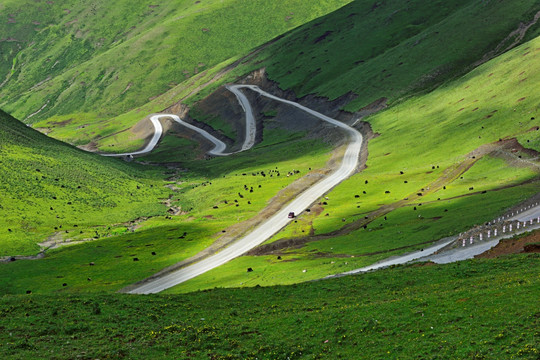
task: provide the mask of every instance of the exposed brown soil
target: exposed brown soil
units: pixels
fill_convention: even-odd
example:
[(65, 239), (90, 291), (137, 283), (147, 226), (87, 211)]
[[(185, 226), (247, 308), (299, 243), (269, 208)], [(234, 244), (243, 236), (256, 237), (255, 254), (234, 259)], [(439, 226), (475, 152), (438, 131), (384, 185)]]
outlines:
[(56, 122), (52, 122), (49, 124), (54, 125), (57, 127), (61, 127), (66, 125), (72, 122), (73, 121), (72, 117), (71, 119), (69, 119), (62, 121)]
[(80, 149), (90, 152), (98, 152), (99, 150), (95, 141), (91, 141), (91, 142), (85, 145), (76, 146)]
[[(182, 104), (176, 104), (165, 110), (165, 112), (177, 114), (183, 120), (196, 126), (208, 132), (225, 143), (231, 151), (236, 151), (241, 149), (245, 136), (245, 122), (242, 120), (245, 115), (234, 94), (233, 94), (224, 87), (220, 87), (210, 95), (197, 103), (197, 107), (205, 114), (218, 118), (228, 123), (235, 131), (236, 136), (233, 140), (225, 134), (213, 128), (207, 124), (196, 120), (190, 116), (190, 109), (186, 106)], [(194, 139), (202, 145), (198, 150), (201, 158), (205, 156), (206, 152), (212, 149), (214, 145), (209, 141), (196, 132), (179, 125), (175, 125), (175, 128), (180, 135), (185, 138)]]
[(489, 250), (479, 255), (475, 256), (475, 258), (496, 258), (503, 255), (520, 253), (529, 252), (540, 253), (540, 231), (538, 230), (524, 237), (516, 239), (505, 239), (500, 241), (496, 246)]
[(0, 259), (0, 263), (7, 263), (12, 262), (18, 260), (34, 260), (41, 259), (45, 257), (45, 253), (44, 252), (40, 252), (36, 255), (22, 256), (11, 256), (1, 257)]
[(385, 97), (383, 97), (378, 99), (372, 103), (362, 108), (356, 113), (359, 117), (360, 119), (366, 116), (373, 114), (386, 108), (387, 108), (388, 104), (388, 99)]
[(414, 263), (411, 267), (423, 267), (436, 266), (437, 264), (431, 261), (427, 261), (427, 262)]
[[(262, 245), (249, 251), (246, 255), (258, 256), (265, 255), (286, 255), (297, 254), (293, 250), (302, 248), (306, 243), (311, 242), (314, 237), (293, 238), (282, 239), (269, 244)], [(327, 255), (321, 257), (362, 257), (378, 255), (406, 249), (416, 247), (419, 245), (424, 245), (431, 244), (432, 240), (419, 243), (385, 250), (351, 255), (352, 254), (340, 254), (330, 253)], [(321, 236), (317, 236), (317, 240), (321, 240), (323, 237), (330, 238), (333, 236), (326, 236), (327, 234)], [(321, 255), (326, 253), (317, 253)], [(302, 252), (301, 254), (306, 254)]]

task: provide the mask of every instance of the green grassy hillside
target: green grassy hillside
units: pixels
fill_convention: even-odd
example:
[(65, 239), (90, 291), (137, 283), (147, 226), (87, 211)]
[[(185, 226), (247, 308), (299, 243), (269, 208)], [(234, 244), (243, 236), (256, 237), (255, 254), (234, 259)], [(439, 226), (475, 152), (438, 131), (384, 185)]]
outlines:
[(74, 0), (37, 3), (33, 0), (3, 2), (0, 8), (0, 31), (2, 38), (0, 45), (0, 106), (16, 117), (29, 122), (60, 115), (90, 114), (97, 120), (109, 119), (134, 109), (181, 83), (188, 78), (200, 76), (218, 64), (241, 55), (283, 33), (308, 21), (332, 11), (351, 0), (327, 0), (314, 4), (299, 0), (283, 2), (224, 0), (191, 1), (175, 0), (155, 2), (148, 0), (134, 2), (125, 0), (113, 2), (97, 1), (89, 3)]
[(79, 240), (98, 237), (116, 231), (123, 232), (127, 230), (125, 224), (112, 230), (109, 226), (143, 217), (165, 213), (166, 208), (158, 198), (167, 198), (170, 191), (164, 187), (159, 172), (111, 158), (105, 158), (85, 152), (47, 137), (0, 111), (0, 255), (16, 255), (36, 253), (39, 248), (37, 244), (50, 238)]
[[(366, 119), (379, 136), (369, 142), (367, 168), (336, 187), (309, 213), (304, 214), (267, 242), (276, 246), (259, 252), (257, 256), (245, 256), (178, 286), (169, 292), (181, 292), (220, 286), (247, 286), (289, 283), (308, 280), (364, 266), (386, 257), (424, 247), (430, 242), (465, 231), (476, 224), (487, 222), (500, 215), (506, 209), (538, 193), (540, 168), (537, 159), (539, 153), (525, 151), (522, 146), (536, 148), (540, 138), (539, 108), (540, 98), (536, 86), (540, 81), (540, 69), (537, 65), (540, 46), (539, 37), (479, 67), (460, 79), (449, 83), (428, 94), (414, 97), (381, 113)], [(251, 266), (255, 271), (247, 276), (244, 270)], [(275, 260), (279, 254), (283, 261)], [(289, 241), (280, 245), (281, 240)]]
[[(300, 282), (367, 265), (388, 256), (406, 252), (492, 219), (508, 208), (538, 192), (538, 166), (533, 164), (536, 155), (520, 146), (539, 149), (538, 96), (535, 86), (540, 80), (538, 57), (539, 37), (459, 77), (499, 45), (538, 35), (538, 25), (533, 25), (523, 34), (504, 40), (522, 22), (530, 21), (540, 9), (534, 0), (517, 3), (472, 1), (403, 3), (357, 1), (261, 47), (224, 76), (212, 82), (213, 76), (274, 36), (349, 2), (329, 1), (317, 8), (300, 1), (289, 3), (226, 1), (200, 2), (140, 3), (132, 8), (125, 1), (110, 9), (105, 2), (93, 5), (42, 3), (31, 9), (42, 11), (44, 28), (32, 34), (29, 20), (19, 21), (18, 2), (5, 2), (6, 34), (20, 34), (24, 48), (2, 52), (11, 74), (0, 90), (6, 108), (40, 127), (52, 128), (51, 135), (79, 145), (94, 140), (107, 147), (121, 141), (114, 149), (139, 146), (142, 140), (124, 130), (151, 113), (169, 107), (182, 98), (195, 107), (194, 117), (209, 121), (230, 138), (235, 135), (231, 124), (205, 113), (197, 101), (223, 83), (265, 66), (271, 79), (300, 95), (313, 93), (333, 98), (353, 91), (358, 97), (345, 107), (354, 111), (383, 96), (390, 100), (390, 109), (366, 119), (377, 136), (369, 142), (367, 168), (334, 189), (324, 200), (266, 243), (275, 247), (239, 259), (169, 291), (182, 292), (217, 286), (252, 286)], [(18, 251), (36, 250), (36, 239), (61, 236), (76, 239), (117, 235), (111, 239), (55, 251), (32, 267), (23, 262), (0, 265), (12, 273), (0, 281), (2, 292), (21, 293), (28, 286), (41, 293), (59, 289), (57, 278), (63, 278), (72, 291), (113, 291), (197, 253), (228, 232), (233, 225), (257, 215), (274, 195), (300, 177), (261, 177), (260, 171), (301, 169), (302, 174), (320, 169), (330, 157), (328, 144), (270, 126), (281, 110), (277, 105), (265, 116), (263, 141), (248, 153), (206, 161), (195, 160), (198, 146), (172, 133), (147, 160), (181, 162), (165, 174), (86, 154), (96, 165), (83, 165), (68, 152), (83, 154), (71, 147), (42, 155), (48, 146), (31, 147), (23, 141), (6, 141), (6, 158), (12, 165), (5, 184), (6, 244), (27, 244)], [(184, 210), (174, 217), (158, 216), (137, 225), (139, 232), (125, 235), (128, 220), (159, 213), (166, 209), (157, 201), (170, 195), (170, 205)], [(252, 194), (240, 198), (247, 184), (256, 188)], [(68, 160), (60, 167), (53, 153)], [(3, 41), (1, 47), (15, 46), (15, 41)], [(246, 278), (245, 267), (256, 269)], [(133, 181), (123, 187), (125, 175)], [(294, 247), (283, 245), (283, 240), (292, 241)], [(164, 191), (165, 183), (176, 192)], [(89, 268), (90, 261), (103, 265)]]
[(67, 359), (125, 358), (158, 359), (358, 359), (537, 359), (539, 351), (538, 331), (539, 261), (537, 254), (523, 254), (492, 260), (476, 260), (447, 265), (398, 267), (360, 275), (296, 285), (247, 289), (219, 289), (182, 295), (153, 295), (149, 296), (66, 294), (65, 289), (49, 295), (5, 295), (0, 298), (0, 348), (4, 359), (40, 358)]
[[(73, 129), (82, 124), (92, 124), (98, 120), (81, 120), (71, 117), (55, 117), (39, 125), (58, 128), (52, 135), (72, 142), (96, 140), (96, 134), (107, 135), (127, 129), (144, 113), (159, 111), (174, 102), (180, 100), (196, 107), (196, 102), (216, 89), (219, 85), (245, 77), (251, 71), (265, 67), (269, 78), (277, 82), (281, 88), (294, 91), (297, 96), (315, 94), (334, 99), (347, 94), (354, 94), (355, 99), (344, 107), (350, 111), (357, 111), (379, 100), (383, 103), (392, 104), (415, 94), (426, 92), (473, 69), (478, 64), (502, 53), (506, 50), (540, 34), (540, 23), (535, 23), (535, 16), (540, 10), (540, 5), (534, 0), (523, 1), (518, 3), (465, 0), (450, 3), (445, 1), (421, 1), (407, 4), (400, 1), (375, 2), (364, 0), (353, 2), (336, 11), (287, 33), (284, 37), (262, 47), (259, 51), (237, 63), (231, 64), (236, 57), (217, 65), (199, 77), (191, 77), (139, 109), (116, 118), (114, 122), (104, 121), (87, 128), (84, 133), (74, 133)], [(133, 135), (128, 132), (114, 137), (114, 141), (135, 145)], [(216, 76), (220, 69), (230, 65), (235, 67), (232, 71), (222, 76)], [(70, 119), (72, 123), (59, 129), (54, 123)], [(98, 144), (105, 149), (111, 138), (97, 139)]]
[[(45, 3), (25, 8), (21, 2), (6, 3), (5, 8), (6, 23), (1, 24), (8, 40), (0, 43), (4, 48), (1, 66), (7, 75), (0, 94), (4, 100), (0, 106), (17, 117), (50, 129), (51, 136), (76, 144), (85, 144), (93, 140), (105, 148), (113, 141), (132, 148), (139, 146), (136, 135), (126, 131), (146, 114), (161, 111), (177, 101), (192, 103), (213, 91), (220, 84), (243, 76), (251, 70), (266, 67), (270, 78), (278, 82), (282, 88), (292, 89), (300, 96), (313, 92), (333, 99), (351, 91), (358, 97), (345, 108), (355, 111), (382, 97), (392, 102), (411, 94), (430, 89), (471, 69), (476, 62), (499, 54), (507, 47), (538, 35), (540, 27), (536, 24), (521, 29), (519, 23), (530, 24), (540, 7), (534, 0), (527, 0), (518, 3), (464, 0), (449, 3), (442, 1), (422, 1), (413, 3), (334, 0), (315, 5), (300, 1), (282, 3), (227, 1), (191, 2), (173, 0), (157, 6), (147, 1), (135, 5), (121, 2), (112, 7), (98, 2), (90, 8), (75, 2), (67, 4)], [(243, 60), (254, 48), (295, 27), (299, 27), (274, 43), (266, 44)], [(42, 21), (33, 21), (39, 11)]]
[[(351, 92), (358, 97), (345, 107), (353, 112), (381, 98), (385, 98), (391, 103), (405, 96), (428, 90), (471, 69), (477, 61), (498, 55), (511, 45), (540, 35), (540, 23), (531, 24), (540, 10), (540, 4), (533, 0), (514, 2), (463, 0), (449, 2), (443, 0), (406, 2), (394, 0), (390, 1), (356, 1), (330, 14), (292, 31), (278, 41), (264, 49), (254, 61), (258, 67), (266, 66), (269, 77), (285, 89), (293, 89), (298, 96), (314, 93), (333, 99)], [(522, 33), (511, 34), (518, 29), (522, 29)], [(520, 23), (532, 26), (525, 29)]]
[[(69, 284), (69, 292), (90, 292), (115, 291), (151, 275), (164, 268), (191, 257), (217, 241), (236, 236), (254, 226), (252, 220), (280, 190), (281, 194), (272, 204), (276, 207), (276, 201), (288, 201), (295, 189), (283, 189), (303, 176), (311, 169), (320, 169), (328, 159), (329, 146), (316, 140), (305, 140), (303, 132), (284, 138), (281, 132), (282, 141), (277, 143), (266, 141), (258, 145), (251, 151), (239, 154), (233, 158), (216, 158), (211, 160), (186, 162), (191, 171), (168, 170), (166, 174), (154, 173), (158, 186), (168, 185), (173, 191), (170, 197), (169, 207), (182, 210), (175, 215), (164, 214), (131, 224), (121, 224), (110, 229), (106, 227), (96, 227), (100, 235), (114, 235), (106, 238), (95, 239), (76, 246), (63, 247), (47, 251), (45, 258), (35, 261), (17, 261), (0, 264), (0, 273), (6, 274), (0, 278), (0, 293), (20, 294), (31, 288), (36, 293), (48, 293), (62, 288), (63, 283)], [(107, 181), (98, 184), (103, 190), (116, 191), (120, 209), (126, 212), (136, 210), (134, 201), (133, 208), (121, 207), (121, 200), (131, 201), (132, 197), (113, 186), (107, 188)], [(77, 219), (85, 215), (85, 211), (96, 217), (101, 208), (79, 208), (79, 212), (67, 214)], [(32, 213), (42, 209), (25, 208), (18, 202), (10, 198), (11, 207)], [(122, 173), (107, 176), (103, 173), (103, 179), (110, 179), (114, 186)], [(112, 220), (112, 213), (102, 212), (101, 217), (107, 221)], [(21, 233), (35, 241), (37, 234), (25, 233)], [(138, 169), (148, 176), (148, 171), (140, 165), (132, 170)], [(150, 159), (161, 154), (159, 147), (154, 155), (149, 155)], [(299, 172), (291, 176), (285, 175), (294, 170)], [(24, 181), (36, 186), (31, 178)], [(70, 226), (67, 236), (74, 236)], [(151, 195), (147, 200), (150, 204), (155, 197)], [(168, 180), (159, 182), (159, 175)], [(62, 232), (67, 228), (64, 218)], [(271, 173), (277, 169), (282, 173)], [(261, 171), (269, 175), (262, 177)], [(93, 159), (97, 156), (86, 154)], [(71, 207), (79, 204), (75, 201)], [(291, 156), (291, 151), (298, 156)], [(149, 207), (147, 213), (154, 208)]]

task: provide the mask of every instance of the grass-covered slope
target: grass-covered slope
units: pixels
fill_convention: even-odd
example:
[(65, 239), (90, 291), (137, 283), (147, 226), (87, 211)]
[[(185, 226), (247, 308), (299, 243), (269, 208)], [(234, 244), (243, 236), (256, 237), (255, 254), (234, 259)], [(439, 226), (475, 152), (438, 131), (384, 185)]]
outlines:
[(434, 1), (429, 0), (406, 2), (398, 0), (384, 1), (359, 0), (323, 17), (292, 31), (263, 50), (254, 61), (257, 67), (265, 66), (270, 78), (278, 82), (282, 88), (293, 89), (298, 96), (315, 93), (333, 99), (350, 92), (356, 94), (357, 98), (346, 106), (347, 110), (355, 111), (381, 98), (392, 102), (406, 95), (432, 88), (471, 69), (479, 60), (487, 60), (525, 39), (531, 39), (540, 34), (540, 23), (536, 23), (540, 9), (539, 1), (527, 0), (518, 2), (465, 0), (451, 1), (440, 0)]
[[(263, 48), (256, 60), (236, 69), (220, 82), (265, 65), (271, 78), (302, 95), (310, 91), (333, 98), (353, 90), (360, 96), (348, 107), (354, 110), (382, 96), (394, 101), (407, 94), (412, 98), (368, 119), (378, 137), (370, 141), (367, 169), (335, 188), (326, 199), (270, 240), (269, 244), (292, 238), (295, 245), (236, 260), (171, 291), (186, 291), (207, 287), (289, 283), (312, 279), (366, 265), (387, 256), (414, 249), (488, 220), (537, 191), (537, 167), (512, 161), (511, 155), (528, 156), (512, 138), (516, 137), (526, 146), (537, 147), (539, 132), (532, 131), (538, 124), (538, 96), (534, 86), (539, 81), (537, 39), (424, 96), (416, 94), (415, 89), (428, 89), (459, 74), (496, 47), (522, 21), (533, 19), (538, 4), (529, 0), (511, 6), (506, 2), (475, 2), (463, 0), (451, 3), (421, 2), (406, 5), (393, 1), (374, 3), (360, 0)], [(86, 13), (77, 3), (51, 21), (65, 26), (49, 26), (37, 35), (44, 36), (17, 55), (13, 74), (0, 90), (9, 100), (8, 108), (25, 116), (48, 105), (30, 119), (46, 119), (39, 124), (65, 130), (61, 137), (82, 144), (99, 137), (110, 147), (118, 140), (128, 142), (129, 134), (118, 132), (150, 113), (171, 106), (183, 92), (181, 80), (194, 85), (210, 79), (218, 70), (255, 46), (286, 30), (296, 14), (311, 18), (326, 12), (321, 8), (310, 14), (289, 9), (307, 9), (305, 2), (280, 3), (231, 1), (159, 5), (141, 3), (127, 13), (123, 2), (109, 12), (105, 2)], [(62, 285), (43, 278), (48, 268), (75, 290), (115, 290), (196, 253), (223, 235), (234, 224), (248, 219), (263, 208), (269, 199), (294, 179), (248, 176), (278, 167), (284, 174), (293, 169), (320, 168), (328, 157), (326, 145), (275, 129), (271, 134), (265, 126), (264, 141), (248, 153), (202, 162), (182, 161), (191, 172), (170, 171), (172, 185), (180, 194), (170, 201), (187, 212), (170, 219), (156, 218), (142, 224), (141, 233), (116, 237), (107, 245), (100, 241), (78, 248), (57, 250), (33, 268), (21, 262), (1, 265), (12, 271), (0, 284), (4, 292), (21, 293), (27, 285), (43, 293)], [(36, 229), (47, 235), (72, 236), (83, 220), (81, 212), (69, 211), (73, 205), (87, 212), (88, 197), (77, 198), (65, 189), (85, 189), (84, 183), (61, 184), (70, 168), (50, 166), (44, 179), (34, 174), (35, 166), (20, 175), (36, 195), (31, 210), (44, 219), (27, 225), (29, 214), (16, 213), (26, 208), (18, 205), (10, 224), (20, 222), (18, 233), (35, 238)], [(109, 31), (119, 36), (62, 66), (61, 58), (51, 58), (53, 78), (33, 88), (46, 65), (35, 67), (33, 59), (44, 60), (37, 48), (43, 43), (91, 41)], [(107, 195), (90, 197), (116, 209), (126, 209), (130, 196), (155, 204), (160, 191), (143, 186), (121, 187), (115, 178), (99, 172), (100, 188)], [(180, 149), (192, 157), (196, 144), (167, 136), (161, 148), (146, 160), (179, 161), (170, 148)], [(286, 22), (268, 21), (264, 25), (278, 30), (255, 29), (263, 12)], [(89, 224), (100, 224), (106, 213), (98, 208)], [(178, 46), (200, 44), (200, 48), (178, 55)], [(15, 190), (13, 203), (24, 202), (24, 192), (10, 183)], [(201, 65), (191, 55), (206, 56), (214, 67)], [(372, 29), (373, 43), (356, 40)], [(128, 206), (123, 218), (131, 219), (138, 206)], [(240, 199), (246, 185), (255, 186), (254, 192)], [(184, 64), (197, 65), (196, 72), (184, 73)], [(229, 125), (202, 113), (195, 117)], [(170, 89), (161, 99), (148, 102), (149, 98)], [(132, 168), (112, 160), (96, 160), (124, 166), (127, 174)], [(107, 21), (85, 21), (96, 13)], [(233, 137), (232, 127), (221, 126), (222, 132)], [(530, 36), (539, 30), (535, 24), (523, 35)], [(384, 73), (383, 81), (373, 81), (373, 74)], [(143, 172), (140, 178), (156, 179), (151, 173)], [(84, 21), (70, 22), (76, 12)], [(246, 266), (256, 269), (247, 279)], [(106, 221), (124, 221), (109, 214)], [(235, 44), (231, 51), (225, 44), (229, 39)], [(5, 236), (17, 240), (14, 229)], [(81, 272), (69, 272), (72, 266), (80, 266)], [(52, 195), (62, 202), (48, 204)], [(163, 89), (151, 88), (167, 80)], [(108, 28), (101, 25), (109, 20), (115, 24)], [(48, 37), (53, 28), (59, 37)], [(326, 10), (338, 2), (326, 2)], [(457, 28), (463, 38), (453, 37)], [(90, 268), (89, 260), (101, 265)], [(488, 25), (487, 19), (501, 19)], [(156, 213), (152, 206), (145, 213)], [(69, 44), (66, 55), (74, 49)]]
[(336, 9), (351, 0), (328, 0), (314, 4), (299, 0), (283, 2), (224, 0), (190, 1), (186, 0), (150, 1), (97, 1), (90, 3), (75, 0), (59, 1), (44, 1), (25, 0), (3, 2), (0, 8), (0, 107), (27, 123), (57, 115), (90, 113), (99, 119), (110, 118), (129, 111), (170, 89), (186, 79), (201, 73), (231, 58), (235, 58), (297, 26)]
[[(282, 88), (292, 89), (300, 96), (311, 93), (333, 98), (352, 92), (358, 97), (345, 107), (349, 110), (357, 110), (381, 98), (392, 102), (414, 93), (432, 88), (469, 70), (477, 63), (499, 54), (509, 47), (539, 34), (540, 26), (534, 22), (540, 7), (534, 0), (526, 0), (519, 3), (463, 0), (453, 2), (423, 1), (404, 3), (400, 1), (334, 0), (313, 4), (300, 1), (286, 2), (215, 0), (196, 2), (171, 0), (158, 5), (145, 1), (133, 5), (127, 2), (97, 3), (90, 7), (80, 3), (40, 3), (23, 12), (24, 1), (5, 4), (6, 22), (2, 24), (7, 38), (0, 45), (4, 47), (2, 64), (7, 77), (0, 83), (1, 107), (25, 121), (47, 128), (51, 136), (78, 145), (94, 141), (104, 151), (113, 143), (121, 142), (123, 147), (136, 148), (140, 143), (136, 134), (126, 130), (149, 113), (161, 111), (177, 101), (192, 103), (213, 91), (218, 85), (242, 77), (250, 71), (265, 66), (271, 79), (277, 81)], [(267, 42), (293, 28), (286, 36), (272, 43)], [(43, 13), (41, 21), (32, 21), (37, 10)], [(235, 68), (225, 75), (222, 70)]]
[(440, 266), (415, 266), (399, 267), (361, 275), (289, 286), (245, 289), (219, 289), (182, 295), (135, 296), (131, 295), (68, 295), (62, 291), (48, 295), (6, 295), (0, 298), (0, 349), (5, 359), (37, 358), (72, 359), (139, 358), (144, 359), (385, 359), (537, 359), (539, 351), (538, 337), (539, 261), (537, 254), (523, 254), (492, 260), (475, 260)]
[(57, 239), (67, 238), (76, 240), (97, 237), (111, 224), (130, 221), (142, 216), (156, 215), (165, 211), (165, 207), (160, 204), (159, 198), (166, 198), (168, 194), (156, 171), (124, 163), (118, 160), (87, 153), (48, 137), (28, 127), (5, 113), (0, 112), (0, 255), (16, 255), (36, 253), (39, 248), (37, 244), (52, 236)]
[[(306, 140), (303, 133), (287, 135), (281, 130), (279, 136), (267, 137), (282, 140), (276, 143), (266, 140), (250, 151), (239, 154), (232, 158), (220, 157), (206, 161), (200, 160), (185, 163), (191, 171), (168, 170), (166, 175), (168, 187), (174, 190), (167, 202), (170, 208), (179, 210), (174, 216), (169, 213), (132, 224), (114, 227), (109, 230), (105, 227), (98, 227), (99, 235), (116, 235), (87, 242), (79, 245), (48, 250), (44, 258), (36, 261), (14, 261), (0, 264), (0, 294), (24, 294), (29, 288), (35, 293), (48, 293), (63, 289), (73, 292), (113, 292), (154, 274), (158, 271), (195, 255), (215, 242), (223, 244), (254, 226), (253, 217), (258, 222), (268, 216), (258, 213), (270, 203), (273, 208), (279, 207), (280, 202), (286, 202), (302, 188), (288, 186), (302, 178), (311, 168), (315, 171), (323, 166), (329, 158), (329, 146), (313, 139)], [(161, 154), (161, 144), (149, 158), (156, 156), (162, 159), (171, 154)], [(127, 227), (135, 232), (119, 233)], [(131, 194), (119, 193), (118, 197), (127, 196)], [(72, 236), (72, 230), (64, 236)], [(179, 161), (172, 156), (170, 161)], [(291, 158), (291, 152), (298, 155)], [(295, 170), (295, 174), (286, 176)], [(267, 129), (266, 134), (273, 132)]]
[[(308, 280), (365, 266), (383, 258), (425, 247), (429, 243), (464, 231), (495, 218), (514, 205), (539, 192), (539, 168), (538, 153), (523, 150), (522, 146), (536, 149), (540, 136), (539, 108), (540, 96), (536, 88), (540, 80), (540, 69), (537, 65), (540, 54), (540, 41), (539, 37), (479, 67), (460, 79), (449, 83), (428, 94), (414, 97), (379, 114), (366, 118), (379, 136), (369, 141), (367, 168), (337, 186), (308, 213), (304, 214), (266, 243), (275, 245), (238, 259), (168, 291), (181, 292), (220, 286), (247, 286), (289, 283)], [(255, 270), (247, 276), (244, 270), (250, 266)]]

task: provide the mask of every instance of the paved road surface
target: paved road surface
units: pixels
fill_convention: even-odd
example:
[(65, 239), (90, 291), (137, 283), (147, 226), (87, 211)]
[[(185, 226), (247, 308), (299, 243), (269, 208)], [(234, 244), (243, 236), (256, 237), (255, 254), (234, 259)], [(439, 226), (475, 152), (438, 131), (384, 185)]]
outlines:
[[(208, 257), (194, 264), (171, 273), (159, 278), (144, 283), (128, 292), (135, 294), (143, 294), (156, 293), (179, 284), (215, 268), (241, 255), (265, 241), (289, 223), (293, 219), (288, 219), (287, 214), (292, 211), (297, 214), (302, 212), (331, 189), (354, 173), (358, 166), (360, 150), (362, 145), (363, 137), (356, 129), (296, 103), (273, 96), (261, 90), (257, 86), (243, 85), (235, 88), (248, 88), (274, 100), (289, 104), (296, 107), (345, 130), (349, 137), (349, 143), (342, 161), (340, 168), (302, 193), (279, 211), (244, 237), (216, 254)], [(245, 96), (238, 97), (247, 114), (249, 103)]]
[[(132, 156), (146, 154), (152, 151), (158, 143), (163, 133), (163, 129), (159, 120), (162, 118), (171, 118), (179, 124), (197, 132), (204, 137), (213, 143), (215, 147), (207, 153), (216, 156), (228, 156), (237, 152), (226, 153), (226, 144), (206, 131), (184, 121), (180, 119), (177, 115), (171, 114), (155, 114), (150, 119), (155, 129), (152, 139), (142, 150), (118, 154), (101, 154), (104, 156), (118, 157), (131, 155)], [(246, 114), (246, 136), (240, 152), (248, 150), (254, 145), (256, 136), (256, 124), (251, 106), (244, 94), (237, 89), (241, 88), (246, 86), (241, 85), (230, 85), (225, 88), (235, 94)]]
[[(291, 221), (286, 215), (291, 211), (299, 214), (332, 188), (350, 176), (357, 168), (359, 154), (363, 139), (361, 134), (355, 129), (334, 119), (294, 102), (277, 97), (268, 93), (253, 85), (231, 85), (226, 88), (234, 93), (246, 114), (246, 137), (241, 152), (250, 149), (255, 141), (256, 127), (251, 106), (246, 97), (239, 89), (247, 88), (273, 100), (282, 102), (298, 108), (334, 125), (343, 129), (348, 133), (350, 140), (340, 168), (336, 171), (307, 190), (278, 212), (243, 238), (216, 254), (206, 258), (195, 264), (142, 284), (130, 291), (130, 293), (143, 294), (156, 293), (186, 281), (215, 268), (241, 255), (267, 240)], [(439, 263), (446, 263), (468, 259), (496, 245), (500, 239), (479, 243), (472, 246), (460, 247), (438, 254), (433, 254), (453, 242), (455, 238), (442, 240), (435, 244), (422, 250), (388, 259), (366, 267), (339, 274), (334, 276), (349, 275), (413, 261), (433, 261)], [(158, 118), (169, 117), (178, 123), (195, 131), (214, 143), (215, 147), (208, 154), (219, 156), (230, 155), (234, 153), (225, 153), (226, 145), (221, 141), (205, 131), (183, 121), (177, 115), (167, 114), (151, 116), (156, 131), (150, 143), (142, 150), (130, 153), (110, 155), (115, 156), (136, 155), (150, 152), (156, 145), (162, 133), (162, 128)], [(540, 205), (515, 216), (512, 220), (527, 221), (540, 216)]]
[(327, 278), (337, 277), (342, 276), (355, 274), (368, 271), (375, 270), (387, 267), (393, 265), (403, 264), (420, 258), (425, 256), (429, 254), (432, 254), (448, 245), (452, 243), (457, 238), (452, 238), (441, 241), (436, 244), (421, 250), (387, 259), (381, 261), (371, 265), (361, 268), (342, 273), (335, 275), (328, 276)]
[(253, 146), (255, 142), (256, 128), (256, 123), (254, 119), (253, 112), (250, 104), (247, 98), (242, 92), (237, 90), (245, 86), (239, 85), (227, 85), (226, 88), (234, 94), (237, 98), (245, 113), (246, 119), (246, 135), (245, 140), (242, 147), (240, 151), (244, 151), (249, 149)]
[(519, 220), (523, 222), (525, 221), (529, 221), (532, 219), (537, 219), (540, 215), (540, 205), (539, 205), (521, 213), (520, 213), (513, 217), (508, 220)]
[[(430, 261), (441, 264), (454, 262), (469, 259), (490, 249), (498, 244), (501, 239), (513, 237), (515, 234), (527, 232), (540, 227), (536, 222), (534, 225), (523, 229), (519, 232), (513, 232), (494, 240), (478, 242), (476, 244), (447, 250), (438, 254), (434, 253), (450, 244), (458, 238), (456, 237), (446, 240), (442, 240), (435, 245), (421, 250), (384, 260), (369, 266), (336, 275), (334, 276), (340, 276), (354, 274), (387, 267), (392, 265), (403, 264), (413, 261)], [(536, 219), (540, 214), (540, 205), (515, 216), (510, 220), (528, 221), (531, 219)]]
[(146, 154), (150, 152), (154, 149), (162, 135), (163, 131), (162, 125), (159, 120), (162, 117), (166, 117), (169, 115), (153, 115), (150, 119), (154, 126), (155, 130), (152, 138), (148, 144), (143, 149), (138, 151), (118, 154), (100, 154), (103, 156), (117, 157), (133, 155), (139, 155)]

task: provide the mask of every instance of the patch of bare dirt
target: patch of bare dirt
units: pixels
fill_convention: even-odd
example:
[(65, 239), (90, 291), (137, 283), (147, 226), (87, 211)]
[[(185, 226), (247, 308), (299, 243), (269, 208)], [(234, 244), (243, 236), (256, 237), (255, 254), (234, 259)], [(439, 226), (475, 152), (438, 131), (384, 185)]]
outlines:
[(360, 109), (356, 114), (361, 118), (372, 114), (387, 108), (388, 104), (388, 99), (385, 97), (381, 97), (370, 104)]
[(431, 261), (428, 261), (424, 262), (415, 263), (410, 267), (427, 267), (436, 266), (437, 264)]
[(122, 91), (121, 95), (125, 94), (133, 85), (133, 83), (131, 82), (127, 84), (126, 88)]
[(532, 252), (536, 253), (540, 252), (540, 232), (538, 230), (524, 237), (516, 239), (504, 239), (499, 242), (496, 246), (481, 254), (474, 257), (476, 258), (496, 258), (503, 255), (511, 254), (515, 254), (527, 252)]
[(44, 252), (40, 252), (36, 255), (22, 256), (9, 256), (1, 257), (0, 259), (0, 263), (7, 263), (12, 262), (18, 260), (35, 260), (44, 258), (45, 254)]
[(181, 208), (172, 205), (172, 194), (171, 197), (170, 197), (164, 201), (163, 200), (163, 204), (167, 206), (169, 208), (167, 211), (168, 214), (175, 216), (182, 214)]
[(34, 116), (38, 114), (45, 109), (48, 105), (50, 101), (51, 100), (47, 100), (47, 102), (39, 109), (33, 113), (27, 116), (25, 120), (27, 120)]
[(64, 126), (72, 122), (73, 120), (73, 118), (68, 119), (63, 121), (56, 122), (52, 122), (49, 124), (59, 127)]
[(179, 188), (174, 184), (168, 184), (164, 186), (167, 188), (168, 188), (173, 191), (177, 191), (181, 189)]
[(540, 163), (538, 160), (540, 153), (533, 149), (526, 148), (518, 142), (516, 138), (501, 140), (502, 145), (500, 149), (494, 151), (491, 155), (505, 160), (509, 166), (524, 168), (528, 168), (536, 172), (540, 172)]
[(77, 146), (79, 149), (84, 150), (90, 152), (95, 152), (99, 151), (97, 144), (95, 141), (91, 141), (91, 142), (85, 145), (81, 145)]
[(47, 82), (51, 80), (52, 78), (53, 77), (49, 76), (47, 78), (39, 82), (31, 87), (29, 91), (31, 91), (37, 88)]

